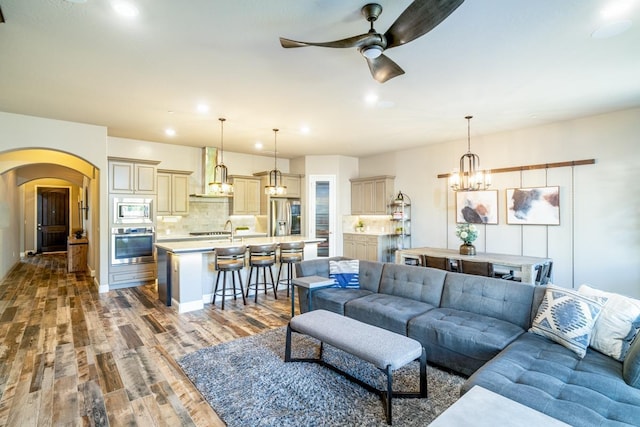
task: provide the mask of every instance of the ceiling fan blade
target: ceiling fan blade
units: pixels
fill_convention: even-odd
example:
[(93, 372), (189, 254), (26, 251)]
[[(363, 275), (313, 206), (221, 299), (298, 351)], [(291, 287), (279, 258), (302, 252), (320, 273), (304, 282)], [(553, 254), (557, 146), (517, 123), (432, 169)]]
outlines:
[(465, 1), (463, 0), (416, 0), (408, 6), (387, 31), (385, 35), (387, 42), (387, 49), (407, 43), (425, 34), (430, 31), (443, 21)]
[(405, 73), (404, 70), (388, 57), (383, 54), (374, 59), (366, 58), (369, 68), (374, 79), (380, 83), (383, 83), (392, 78), (396, 77)]
[(371, 39), (380, 40), (380, 35), (366, 33), (337, 41), (314, 43), (316, 42), (305, 42), (292, 40), (280, 37), (280, 43), (283, 48), (291, 48), (311, 46), (335, 48), (346, 48), (359, 47), (367, 42)]
[(5, 18), (4, 18), (1, 8), (0, 9), (0, 23), (4, 23), (5, 22)]

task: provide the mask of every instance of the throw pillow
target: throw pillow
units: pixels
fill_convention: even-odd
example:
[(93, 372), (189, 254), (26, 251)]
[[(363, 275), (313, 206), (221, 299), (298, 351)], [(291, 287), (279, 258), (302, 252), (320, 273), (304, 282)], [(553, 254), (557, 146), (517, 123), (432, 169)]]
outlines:
[(329, 277), (335, 279), (336, 283), (333, 287), (348, 288), (359, 288), (359, 260), (347, 260), (335, 261), (331, 260), (329, 263)]
[(593, 327), (605, 301), (592, 299), (581, 295), (574, 291), (552, 285), (548, 285), (544, 296), (530, 330), (532, 332), (546, 337), (568, 348), (577, 354), (580, 358), (584, 357), (588, 348)]
[(591, 347), (619, 361), (624, 361), (630, 346), (640, 329), (640, 300), (633, 299), (619, 294), (602, 291), (584, 284), (577, 290), (580, 294), (591, 298), (598, 297), (608, 298), (595, 324), (590, 342)]
[(640, 389), (640, 333), (633, 342), (629, 350), (623, 363), (623, 378), (628, 384), (636, 388)]

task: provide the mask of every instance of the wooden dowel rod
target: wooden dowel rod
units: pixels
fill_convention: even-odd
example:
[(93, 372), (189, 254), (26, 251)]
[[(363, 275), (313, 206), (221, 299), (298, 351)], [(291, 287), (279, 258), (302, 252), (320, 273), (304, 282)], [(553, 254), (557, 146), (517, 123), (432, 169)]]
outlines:
[[(513, 167), (502, 168), (487, 170), (492, 174), (498, 173), (513, 172), (530, 170), (554, 168), (575, 166), (595, 164), (595, 159), (588, 159), (584, 160), (580, 160), (561, 162), (541, 164), (529, 165)], [(446, 174), (440, 174), (436, 176), (439, 178), (447, 178), (451, 176), (451, 172)]]

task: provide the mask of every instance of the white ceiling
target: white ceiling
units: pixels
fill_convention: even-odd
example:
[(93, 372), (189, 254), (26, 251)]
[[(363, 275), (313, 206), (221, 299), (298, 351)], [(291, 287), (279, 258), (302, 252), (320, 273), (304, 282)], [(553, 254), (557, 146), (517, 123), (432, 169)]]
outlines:
[[(303, 48), (282, 49), (278, 36), (313, 42), (334, 40), (366, 32), (369, 25), (359, 13), (366, 0), (191, 0), (187, 1), (133, 0), (140, 12), (136, 19), (124, 19), (113, 12), (110, 0), (90, 0), (79, 4), (63, 0), (0, 0), (6, 22), (0, 25), (0, 111), (4, 111), (106, 126), (112, 136), (196, 146), (218, 146), (221, 138), (218, 117), (225, 116), (224, 150), (256, 154), (255, 141), (263, 141), (266, 151), (273, 150), (273, 128), (278, 126), (278, 156), (291, 158), (306, 154), (368, 155), (467, 137), (466, 114), (475, 115), (470, 127), (474, 136), (640, 106), (640, 5), (637, 0), (467, 0), (439, 26), (417, 40), (384, 52), (407, 72), (381, 85), (372, 79), (364, 58), (354, 49)], [(617, 37), (594, 39), (590, 34), (605, 22), (601, 12), (608, 4), (631, 1), (632, 28)], [(411, 1), (407, 0), (381, 0), (384, 11), (374, 27), (383, 34)], [(372, 106), (363, 102), (366, 94), (376, 93), (379, 102)], [(195, 106), (202, 101), (211, 107), (207, 114), (198, 113)], [(173, 138), (164, 134), (165, 127), (173, 127), (177, 133)], [(306, 136), (298, 131), (304, 124), (311, 129)]]

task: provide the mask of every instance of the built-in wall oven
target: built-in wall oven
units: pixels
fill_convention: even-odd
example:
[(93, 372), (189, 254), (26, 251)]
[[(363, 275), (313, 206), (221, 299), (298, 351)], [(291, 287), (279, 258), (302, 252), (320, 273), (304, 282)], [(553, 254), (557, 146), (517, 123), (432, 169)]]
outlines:
[(112, 227), (111, 240), (111, 265), (117, 265), (150, 263), (155, 261), (154, 249), (155, 239), (155, 229), (151, 226), (138, 226), (136, 227)]

